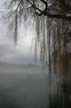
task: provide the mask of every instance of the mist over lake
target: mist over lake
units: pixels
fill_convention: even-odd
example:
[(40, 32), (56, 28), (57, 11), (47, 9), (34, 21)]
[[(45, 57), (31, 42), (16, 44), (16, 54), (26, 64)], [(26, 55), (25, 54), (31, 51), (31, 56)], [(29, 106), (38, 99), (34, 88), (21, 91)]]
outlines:
[(42, 67), (42, 66), (27, 64), (28, 65), (22, 64), (23, 65), (15, 64), (10, 64), (4, 63), (0, 63), (0, 107), (3, 108), (37, 108), (35, 107), (39, 108), (43, 108), (41, 107), (46, 108), (48, 105), (48, 86), (46, 78), (46, 72), (44, 69), (44, 73)]

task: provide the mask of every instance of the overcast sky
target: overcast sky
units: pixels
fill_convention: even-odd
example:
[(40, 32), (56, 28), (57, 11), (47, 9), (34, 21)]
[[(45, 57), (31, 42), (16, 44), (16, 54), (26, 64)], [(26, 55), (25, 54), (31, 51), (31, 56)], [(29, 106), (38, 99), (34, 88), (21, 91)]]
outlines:
[[(5, 25), (5, 23), (0, 17), (0, 62), (15, 63), (19, 63), (17, 64), (21, 63), (25, 63), (29, 64), (30, 63), (34, 63), (34, 48), (32, 47), (33, 45), (32, 46), (33, 40), (33, 35), (34, 35), (31, 29), (31, 28), (28, 27), (28, 32), (25, 32), (25, 30), (22, 26), (22, 29), (20, 31), (18, 43), (15, 47), (13, 40), (11, 36), (11, 31), (8, 30), (8, 27), (6, 23)], [(0, 11), (4, 10), (4, 6), (3, 4), (5, 0), (0, 0)], [(0, 16), (2, 15), (0, 12)]]

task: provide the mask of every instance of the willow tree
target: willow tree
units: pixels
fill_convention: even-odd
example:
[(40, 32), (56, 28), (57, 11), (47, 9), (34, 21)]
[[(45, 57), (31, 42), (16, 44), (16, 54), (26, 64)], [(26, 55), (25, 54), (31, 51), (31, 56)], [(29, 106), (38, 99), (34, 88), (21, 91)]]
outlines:
[[(68, 51), (68, 44), (70, 44), (71, 38), (70, 39), (71, 29), (71, 0), (11, 0), (7, 1), (8, 10), (8, 14), (7, 15), (9, 19), (10, 23), (9, 23), (12, 27), (14, 34), (14, 38), (16, 43), (17, 42), (18, 26), (19, 28), (21, 23), (26, 24), (27, 27), (29, 25), (25, 22), (29, 21), (31, 23), (28, 23), (34, 25), (35, 31), (36, 31), (35, 44), (35, 48), (37, 48), (39, 42), (40, 50), (40, 60), (44, 63), (48, 64), (49, 66), (49, 70), (50, 74), (54, 72), (55, 73), (59, 76), (64, 78), (67, 77), (69, 70), (67, 69), (69, 69), (68, 65), (70, 61), (69, 62)], [(36, 53), (36, 50), (35, 51)], [(36, 55), (35, 56), (36, 58)]]

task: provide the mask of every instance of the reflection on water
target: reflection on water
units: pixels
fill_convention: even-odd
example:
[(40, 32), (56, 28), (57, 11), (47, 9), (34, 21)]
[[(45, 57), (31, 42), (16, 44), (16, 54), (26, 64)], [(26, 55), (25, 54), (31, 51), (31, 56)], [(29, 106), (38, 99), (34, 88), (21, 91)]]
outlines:
[[(13, 64), (11, 68), (11, 64), (9, 67), (5, 65), (3, 69), (3, 72), (1, 69), (0, 76), (0, 108), (39, 108), (43, 107), (43, 108), (47, 107), (48, 103), (48, 95), (47, 88), (48, 90), (47, 84), (48, 86), (46, 79), (45, 80), (45, 75), (43, 75), (42, 71), (42, 67), (38, 67), (37, 65), (37, 69), (34, 65), (33, 67), (29, 66), (28, 67), (26, 66), (22, 67), (24, 66), (19, 67), (17, 66), (13, 66)], [(18, 73), (17, 71), (18, 69)], [(9, 72), (10, 70), (10, 74)], [(2, 67), (1, 68), (2, 70)]]
[(48, 73), (46, 78), (46, 71), (45, 69), (43, 73), (42, 71), (42, 67), (34, 66), (33, 67), (29, 66), (28, 67), (26, 66), (22, 66), (20, 67), (12, 65), (11, 67), (11, 64), (8, 68), (8, 66), (4, 66), (2, 70), (2, 66), (1, 68), (0, 77), (0, 108), (71, 108), (71, 84), (69, 82), (63, 83), (59, 84), (61, 83), (56, 83), (56, 77), (54, 76), (52, 76), (52, 82), (53, 83), (49, 84), (49, 78)]

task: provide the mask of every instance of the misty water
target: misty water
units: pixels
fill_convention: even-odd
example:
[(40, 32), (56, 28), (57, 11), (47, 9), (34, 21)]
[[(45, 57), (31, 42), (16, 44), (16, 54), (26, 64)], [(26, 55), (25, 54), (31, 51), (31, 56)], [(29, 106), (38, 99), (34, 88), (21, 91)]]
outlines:
[(0, 108), (47, 108), (48, 104), (48, 93), (49, 89), (48, 84), (48, 73), (46, 67), (43, 72), (42, 66), (34, 65), (26, 65), (22, 64), (22, 65), (17, 64), (13, 64), (1, 63), (0, 66)]

